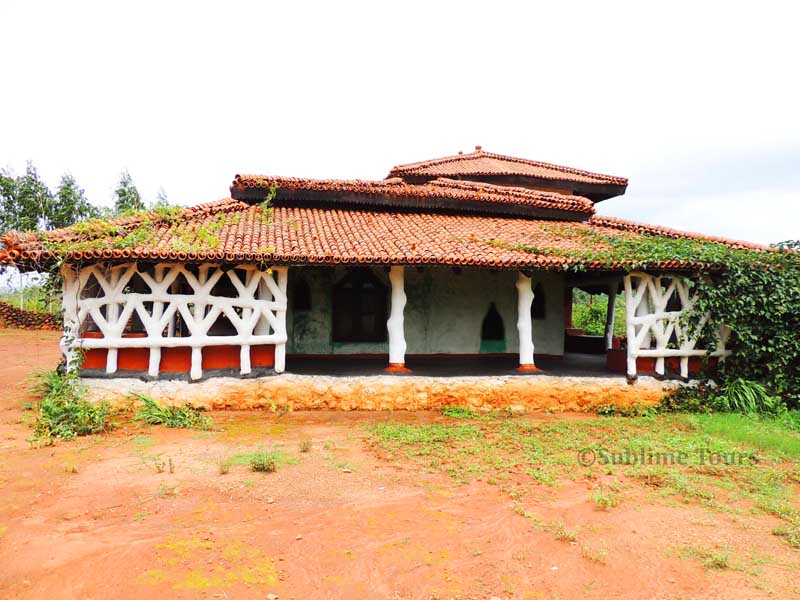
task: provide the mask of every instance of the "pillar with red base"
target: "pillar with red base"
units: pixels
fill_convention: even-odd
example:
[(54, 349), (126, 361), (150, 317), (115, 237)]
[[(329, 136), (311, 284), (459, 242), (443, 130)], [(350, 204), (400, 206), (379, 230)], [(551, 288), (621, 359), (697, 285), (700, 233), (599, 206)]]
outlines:
[(394, 373), (400, 373), (411, 372), (405, 365), (406, 342), (404, 335), (404, 309), (407, 299), (404, 290), (404, 266), (396, 265), (391, 267), (389, 275), (391, 286), (391, 299), (390, 316), (387, 322), (389, 349), (389, 364), (385, 372)]
[(519, 336), (519, 364), (518, 371), (523, 372), (533, 372), (538, 371), (534, 361), (534, 349), (531, 312), (531, 307), (534, 297), (531, 278), (522, 272), (519, 272), (516, 284), (518, 295), (518, 316), (517, 325)]

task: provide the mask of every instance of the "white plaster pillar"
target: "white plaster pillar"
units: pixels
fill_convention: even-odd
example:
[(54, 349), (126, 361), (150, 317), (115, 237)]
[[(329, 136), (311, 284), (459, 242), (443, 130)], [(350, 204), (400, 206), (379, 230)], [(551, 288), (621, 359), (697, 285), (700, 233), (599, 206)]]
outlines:
[(79, 345), (78, 308), (80, 293), (80, 287), (78, 273), (70, 266), (64, 265), (61, 270), (63, 284), (62, 289), (63, 331), (60, 343), (60, 347), (66, 362), (67, 371), (71, 371), (80, 367), (78, 363), (78, 355), (76, 351)]
[(390, 267), (389, 277), (391, 285), (391, 301), (390, 316), (387, 322), (389, 345), (389, 366), (387, 370), (394, 371), (405, 371), (405, 354), (407, 346), (404, 334), (404, 309), (407, 299), (404, 289), (404, 268), (401, 264)]
[(274, 369), (276, 373), (282, 373), (285, 369), (285, 363), (287, 332), (286, 320), (288, 277), (288, 271), (287, 267), (275, 267), (274, 270), (278, 275), (278, 287), (282, 295), (281, 301), (282, 303), (282, 309), (276, 311), (276, 315), (278, 323), (281, 329), (279, 333), (282, 337), (283, 341), (276, 344), (275, 348)]
[(202, 347), (192, 347), (191, 352), (191, 357), (190, 378), (194, 380), (199, 380), (202, 376)]
[(636, 355), (636, 351), (635, 346), (636, 340), (634, 318), (634, 294), (632, 282), (630, 275), (624, 277), (626, 312), (627, 363), (627, 375), (630, 380), (637, 378)]
[[(118, 339), (122, 337), (125, 324), (119, 324), (120, 310), (119, 298), (115, 294), (110, 297), (110, 301), (106, 306), (106, 318), (112, 330), (116, 332), (113, 338)], [(117, 372), (118, 358), (118, 347), (109, 347), (107, 351), (106, 369), (106, 373), (111, 374)], [(107, 271), (111, 289), (116, 290), (122, 271), (109, 268)]]
[(534, 347), (531, 314), (531, 308), (534, 297), (531, 278), (528, 277), (523, 273), (519, 271), (517, 279), (516, 286), (518, 294), (518, 315), (517, 326), (519, 337), (519, 370), (524, 371), (528, 371), (537, 370), (534, 361)]

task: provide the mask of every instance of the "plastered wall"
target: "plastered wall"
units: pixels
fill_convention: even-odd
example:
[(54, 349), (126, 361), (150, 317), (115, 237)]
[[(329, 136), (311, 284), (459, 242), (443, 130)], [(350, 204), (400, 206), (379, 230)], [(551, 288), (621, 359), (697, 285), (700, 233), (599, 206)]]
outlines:
[[(505, 337), (503, 343), (484, 344), (484, 350), (518, 353), (516, 271), (508, 270), (463, 269), (458, 274), (450, 267), (405, 267), (405, 290), (407, 297), (404, 326), (408, 354), (476, 354), (481, 352), (481, 325), (492, 301), (502, 317)], [(288, 277), (289, 306), (287, 316), (288, 337), (287, 350), (290, 354), (361, 354), (388, 353), (388, 343), (362, 343), (334, 344), (332, 340), (332, 291), (334, 284), (345, 276), (348, 268), (341, 266), (329, 267), (290, 267)], [(542, 283), (546, 299), (546, 318), (533, 321), (535, 354), (563, 355), (564, 327), (564, 279), (561, 273), (537, 272), (533, 274), (533, 284)], [(295, 311), (292, 302), (292, 291), (299, 278), (304, 278), (311, 290), (311, 311)], [(374, 274), (389, 288), (388, 273), (382, 268), (371, 268)]]

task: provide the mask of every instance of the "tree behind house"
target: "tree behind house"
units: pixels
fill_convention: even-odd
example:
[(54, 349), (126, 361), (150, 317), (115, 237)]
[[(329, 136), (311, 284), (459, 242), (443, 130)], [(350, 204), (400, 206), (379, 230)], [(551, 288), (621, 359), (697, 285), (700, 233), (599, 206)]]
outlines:
[(126, 170), (121, 173), (120, 180), (114, 193), (114, 212), (118, 215), (126, 213), (145, 210), (145, 205), (142, 200), (141, 195), (134, 183), (128, 171)]

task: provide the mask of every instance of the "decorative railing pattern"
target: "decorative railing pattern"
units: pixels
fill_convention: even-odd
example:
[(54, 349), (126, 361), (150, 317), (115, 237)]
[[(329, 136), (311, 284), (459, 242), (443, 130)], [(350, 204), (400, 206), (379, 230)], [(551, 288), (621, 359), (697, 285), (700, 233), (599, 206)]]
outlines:
[[(250, 347), (254, 345), (275, 344), (275, 372), (283, 372), (285, 365), (287, 291), (287, 267), (261, 268), (255, 265), (237, 265), (235, 269), (209, 264), (192, 269), (182, 264), (159, 264), (150, 269), (142, 268), (134, 262), (120, 265), (95, 264), (76, 270), (69, 267), (63, 267), (64, 293), (64, 334), (61, 346), (69, 364), (73, 364), (80, 349), (107, 348), (106, 373), (116, 373), (118, 350), (122, 348), (149, 348), (149, 376), (158, 376), (162, 348), (187, 347), (192, 348), (190, 377), (194, 379), (202, 378), (202, 348), (209, 346), (240, 345), (240, 373), (251, 373)], [(236, 330), (233, 335), (209, 335), (209, 329), (222, 314)], [(142, 337), (126, 337), (123, 332), (134, 313), (145, 329)], [(237, 293), (233, 298), (213, 293), (216, 284), (226, 276)], [(79, 332), (89, 316), (103, 337), (82, 338)], [(137, 274), (150, 290), (143, 293), (130, 290), (131, 281)], [(188, 330), (188, 336), (175, 335), (175, 322), (178, 315)], [(173, 285), (181, 274), (191, 292), (184, 286), (177, 290)]]
[[(716, 349), (712, 352), (698, 347), (699, 334), (709, 317), (705, 316), (691, 329), (682, 317), (692, 308), (697, 296), (696, 291), (692, 293), (693, 281), (681, 276), (656, 276), (641, 272), (632, 272), (624, 278), (626, 309), (627, 343), (627, 375), (633, 379), (637, 374), (636, 358), (641, 357), (651, 357), (656, 359), (655, 372), (662, 377), (665, 372), (665, 358), (678, 357), (680, 361), (680, 375), (687, 379), (689, 372), (689, 358), (693, 356), (715, 356), (723, 358), (730, 353), (725, 347), (731, 331), (724, 326), (720, 332)], [(672, 306), (668, 308), (673, 298)]]

